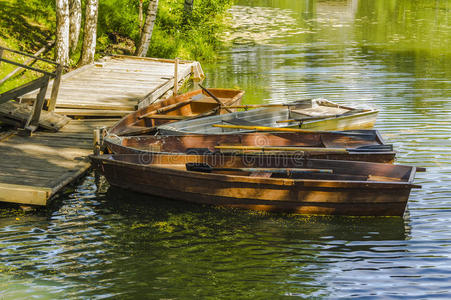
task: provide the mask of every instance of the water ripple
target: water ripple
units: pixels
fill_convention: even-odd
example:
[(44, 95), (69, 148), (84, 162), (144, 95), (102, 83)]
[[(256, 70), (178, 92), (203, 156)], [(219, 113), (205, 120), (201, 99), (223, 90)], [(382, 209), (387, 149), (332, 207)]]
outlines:
[[(393, 143), (398, 153), (397, 163), (427, 167), (427, 173), (417, 173), (416, 180), (424, 188), (412, 191), (405, 218), (306, 217), (280, 214), (268, 214), (199, 206), (139, 195), (109, 187), (104, 178), (91, 173), (58, 200), (56, 207), (18, 218), (0, 218), (0, 298), (10, 299), (49, 298), (92, 299), (111, 298), (128, 299), (189, 298), (260, 299), (292, 297), (307, 298), (403, 298), (451, 298), (451, 187), (451, 102), (451, 72), (442, 55), (421, 51), (394, 51), (383, 42), (358, 37), (380, 25), (372, 12), (369, 16), (352, 15), (352, 7), (332, 1), (318, 1), (316, 13), (302, 6), (312, 1), (290, 1), (291, 6), (273, 9), (246, 6), (245, 2), (231, 11), (243, 19), (237, 26), (245, 35), (228, 35), (237, 44), (221, 53), (222, 60), (212, 65), (204, 65), (208, 86), (240, 87), (246, 90), (245, 103), (280, 102), (312, 97), (325, 97), (338, 103), (377, 107), (380, 111), (376, 126), (388, 142)], [(389, 37), (401, 43), (405, 36), (399, 35)], [(370, 2), (361, 5), (373, 12)], [(441, 16), (440, 10), (435, 10), (434, 19)], [(430, 3), (426, 1), (417, 1), (415, 5)]]

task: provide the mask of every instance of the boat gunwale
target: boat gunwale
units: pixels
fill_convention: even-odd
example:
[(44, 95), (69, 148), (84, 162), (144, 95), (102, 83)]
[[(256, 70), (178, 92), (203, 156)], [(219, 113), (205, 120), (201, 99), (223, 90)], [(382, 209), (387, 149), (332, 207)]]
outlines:
[[(149, 150), (137, 148), (129, 146), (120, 145), (111, 141), (111, 138), (105, 136), (104, 142), (129, 150), (132, 152), (139, 152), (139, 154), (150, 154), (175, 155), (187, 155), (186, 152), (159, 151)], [(350, 151), (344, 155), (356, 156), (371, 155), (378, 155), (382, 156), (385, 155), (396, 156), (397, 152), (395, 151), (376, 152), (374, 151)], [(293, 156), (298, 154), (297, 151), (272, 151), (270, 153), (263, 151), (257, 151), (251, 154), (254, 155), (267, 155), (267, 156), (280, 154), (289, 155), (291, 154)], [(235, 151), (233, 152), (221, 152), (222, 155), (236, 155), (247, 154), (243, 151)], [(129, 137), (119, 137), (122, 138), (138, 138), (141, 136), (131, 136)], [(324, 149), (341, 149), (339, 148), (330, 148), (324, 147)], [(126, 153), (116, 153), (120, 155), (124, 155)], [(320, 156), (323, 153), (317, 152)], [(214, 156), (214, 153), (210, 154)]]
[[(417, 169), (413, 166), (401, 165), (392, 165), (395, 166), (410, 168), (409, 179), (403, 182), (389, 181), (380, 181), (340, 180), (329, 180), (307, 179), (268, 178), (250, 177), (249, 176), (206, 173), (176, 169), (168, 167), (157, 166), (149, 164), (142, 164), (120, 160), (115, 160), (113, 154), (100, 156), (90, 155), (90, 158), (96, 159), (102, 162), (102, 164), (107, 163), (121, 166), (123, 164), (144, 170), (147, 169), (155, 169), (168, 174), (173, 174), (182, 177), (204, 179), (210, 177), (221, 181), (232, 182), (237, 182), (253, 184), (260, 184), (280, 186), (294, 186), (299, 185), (308, 188), (313, 187), (329, 189), (343, 188), (356, 189), (366, 188), (367, 189), (397, 189), (401, 188), (408, 189), (422, 187), (412, 183)], [(333, 162), (362, 163), (362, 162), (354, 162), (336, 160)], [(363, 163), (376, 164), (378, 163), (363, 162)]]
[[(345, 120), (351, 118), (359, 117), (369, 115), (376, 114), (380, 113), (378, 109), (372, 109), (368, 111), (359, 112), (354, 114), (345, 115), (347, 116), (338, 115), (324, 118), (325, 119), (313, 120), (307, 120), (302, 123), (303, 124), (312, 124), (329, 120), (337, 120), (335, 119)], [(302, 129), (302, 125), (300, 128)], [(358, 109), (353, 109), (356, 110)]]

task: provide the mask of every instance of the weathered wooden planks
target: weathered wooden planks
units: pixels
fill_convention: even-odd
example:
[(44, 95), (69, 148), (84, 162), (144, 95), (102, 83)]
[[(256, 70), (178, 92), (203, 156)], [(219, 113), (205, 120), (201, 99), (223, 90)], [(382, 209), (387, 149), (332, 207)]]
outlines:
[[(74, 116), (121, 116), (140, 107), (147, 105), (158, 99), (174, 86), (174, 60), (132, 57), (126, 56), (113, 56), (91, 65), (81, 68), (63, 75), (55, 108), (55, 112)], [(192, 71), (200, 69), (197, 62), (179, 61), (178, 72), (179, 84), (191, 75)], [(36, 96), (36, 91), (23, 97), (23, 101), (33, 101)], [(51, 87), (45, 97), (49, 100)]]
[[(19, 122), (25, 124), (30, 116), (32, 109), (30, 105), (10, 101), (0, 105), (0, 120), (7, 123), (15, 122)], [(48, 130), (57, 131), (69, 122), (70, 118), (55, 113), (42, 110), (39, 120), (39, 126)]]
[(60, 109), (56, 109), (55, 112), (65, 115), (72, 116), (98, 116), (99, 114), (103, 116), (104, 117), (121, 117), (126, 115), (134, 111), (135, 110), (129, 109), (131, 110), (120, 110), (102, 109), (98, 109), (94, 110), (90, 109), (74, 109), (66, 108), (68, 109), (61, 108)]
[(14, 135), (0, 142), (0, 201), (37, 205), (46, 205), (49, 198), (67, 184), (83, 174), (90, 167), (85, 157), (92, 153), (92, 133), (95, 128), (112, 125), (115, 119), (101, 119), (91, 120), (72, 120), (57, 133), (39, 131), (30, 137), (25, 137)]

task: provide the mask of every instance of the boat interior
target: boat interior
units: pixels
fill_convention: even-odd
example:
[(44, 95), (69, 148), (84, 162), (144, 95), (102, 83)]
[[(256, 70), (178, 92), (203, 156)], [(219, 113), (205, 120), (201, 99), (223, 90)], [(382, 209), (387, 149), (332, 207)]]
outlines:
[(156, 135), (121, 137), (115, 140), (111, 137), (113, 143), (118, 143), (122, 146), (147, 151), (188, 153), (213, 152), (219, 150), (225, 152), (228, 150), (233, 150), (237, 146), (242, 146), (244, 150), (248, 147), (261, 147), (262, 151), (266, 146), (275, 147), (280, 147), (279, 151), (283, 151), (283, 148), (294, 147), (331, 148), (345, 148), (351, 151), (370, 152), (389, 152), (393, 151), (393, 146), (384, 143), (376, 130), (354, 130), (354, 131), (300, 134), (298, 133), (274, 133), (262, 132), (244, 133), (232, 135), (194, 135), (162, 136)]
[(195, 119), (187, 121), (167, 124), (158, 128), (161, 133), (166, 135), (175, 134), (179, 132), (212, 134), (237, 132), (237, 128), (212, 127), (215, 125), (257, 126), (280, 127), (292, 127), (301, 126), (306, 122), (314, 122), (315, 120), (340, 117), (353, 113), (368, 112), (372, 110), (368, 109), (359, 109), (351, 108), (339, 105), (324, 99), (310, 99), (297, 102), (291, 105), (287, 104), (282, 104), (279, 106), (258, 108), (248, 111), (243, 111), (227, 114), (199, 119)]
[[(197, 90), (188, 93), (166, 99), (150, 105), (145, 108), (141, 109), (136, 112), (125, 117), (115, 126), (110, 131), (110, 133), (121, 135), (140, 134), (147, 131), (151, 128), (174, 121), (189, 119), (195, 117), (208, 116), (216, 114), (223, 111), (218, 103), (211, 97), (202, 90)], [(209, 91), (222, 102), (228, 105), (234, 104), (240, 100), (243, 92), (238, 90), (218, 89), (210, 89)]]
[[(391, 182), (412, 183), (417, 168), (409, 166), (349, 161), (336, 161), (316, 159), (300, 159), (290, 156), (251, 156), (199, 155), (172, 155), (152, 153), (143, 155), (125, 154), (111, 154), (105, 156), (108, 160), (126, 162), (138, 165), (150, 166), (174, 170), (221, 174), (261, 178), (277, 178), (346, 181)], [(418, 171), (424, 171), (421, 167)]]

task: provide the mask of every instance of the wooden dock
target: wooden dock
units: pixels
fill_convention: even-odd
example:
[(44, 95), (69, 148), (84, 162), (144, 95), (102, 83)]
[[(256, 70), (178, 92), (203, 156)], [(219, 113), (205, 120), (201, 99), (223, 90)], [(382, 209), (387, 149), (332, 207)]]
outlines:
[[(177, 75), (174, 77), (175, 61), (171, 60), (118, 56), (113, 56), (63, 75), (55, 111), (68, 116), (90, 116), (79, 120), (73, 119), (56, 133), (39, 129), (31, 137), (21, 136), (14, 132), (0, 134), (0, 201), (36, 205), (47, 205), (50, 198), (89, 169), (88, 155), (92, 153), (93, 145), (93, 131), (97, 128), (110, 126), (119, 119), (111, 117), (118, 117), (152, 102), (165, 95), (170, 95), (176, 79), (179, 84), (191, 76), (203, 76), (199, 63), (195, 62), (179, 61)], [(21, 98), (26, 102), (36, 98), (36, 91)]]
[(109, 126), (116, 120), (97, 119), (72, 120), (58, 132), (38, 131), (30, 137), (21, 136), (14, 134), (0, 142), (0, 201), (37, 205), (46, 205), (48, 199), (69, 183), (87, 171), (89, 165), (86, 156), (92, 153), (93, 145), (92, 139), (93, 135), (93, 130), (100, 126)]
[[(136, 110), (136, 108), (148, 105), (172, 90), (174, 83), (175, 60), (121, 56), (113, 56), (104, 58), (96, 63), (79, 68), (62, 76), (62, 78), (55, 109), (57, 113), (73, 116), (100, 116), (105, 117), (122, 116)], [(203, 74), (199, 62), (185, 61), (178, 61), (177, 80), (180, 86), (189, 76), (201, 78)], [(25, 101), (35, 100), (37, 92), (21, 97)], [(50, 99), (52, 89), (51, 84), (46, 95), (46, 99)]]

